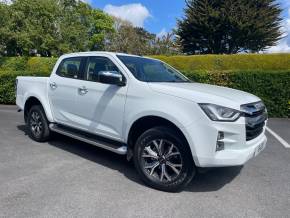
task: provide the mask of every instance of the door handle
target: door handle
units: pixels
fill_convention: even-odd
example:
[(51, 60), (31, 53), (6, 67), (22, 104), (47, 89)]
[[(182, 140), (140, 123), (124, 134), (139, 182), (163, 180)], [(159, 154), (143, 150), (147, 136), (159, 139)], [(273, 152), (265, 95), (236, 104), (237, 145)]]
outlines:
[(82, 88), (78, 88), (78, 93), (81, 95), (85, 95), (88, 91), (86, 87), (80, 87)]
[(51, 82), (53, 83), (50, 83), (50, 88), (54, 90), (55, 89), (57, 88), (57, 84), (55, 82)]

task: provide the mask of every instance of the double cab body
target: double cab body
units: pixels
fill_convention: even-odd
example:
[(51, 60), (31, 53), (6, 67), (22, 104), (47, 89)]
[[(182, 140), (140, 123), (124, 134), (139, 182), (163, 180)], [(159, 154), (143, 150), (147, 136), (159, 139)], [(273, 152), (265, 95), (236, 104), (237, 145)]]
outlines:
[(131, 55), (105, 52), (87, 52), (62, 55), (55, 65), (50, 77), (17, 77), (17, 95), (16, 102), (19, 108), (24, 111), (24, 115), (31, 137), (38, 141), (44, 141), (48, 139), (51, 131), (58, 132), (112, 151), (119, 154), (126, 154), (129, 159), (133, 157), (137, 170), (145, 182), (152, 187), (167, 191), (173, 191), (185, 186), (193, 177), (196, 167), (213, 167), (242, 165), (263, 150), (266, 144), (265, 127), (267, 119), (267, 111), (261, 99), (249, 93), (228, 88), (192, 82), (172, 67), (158, 60)]

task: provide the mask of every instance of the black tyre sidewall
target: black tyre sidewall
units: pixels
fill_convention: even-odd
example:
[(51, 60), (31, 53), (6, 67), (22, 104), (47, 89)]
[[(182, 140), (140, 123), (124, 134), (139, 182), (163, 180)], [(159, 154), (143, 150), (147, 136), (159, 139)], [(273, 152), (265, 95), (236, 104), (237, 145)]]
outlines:
[[(175, 192), (180, 191), (191, 181), (195, 174), (195, 168), (193, 159), (187, 143), (183, 141), (177, 132), (167, 127), (156, 127), (151, 129), (150, 129), (143, 133), (138, 139), (135, 145), (134, 150), (134, 163), (137, 170), (140, 175), (142, 180), (149, 186), (159, 190), (170, 192)], [(141, 165), (141, 154), (145, 146), (151, 141), (155, 139), (159, 139), (161, 138), (166, 139), (174, 143), (178, 148), (182, 156), (183, 162), (183, 167), (182, 171), (178, 177), (171, 182), (166, 183), (162, 183), (155, 180), (151, 179), (149, 175), (144, 172)]]
[[(46, 117), (45, 113), (42, 107), (43, 106), (37, 105), (33, 106), (32, 106), (29, 112), (27, 120), (27, 125), (28, 133), (29, 137), (38, 142), (43, 142), (48, 140), (50, 135), (50, 129), (49, 131), (48, 121)], [(39, 136), (35, 136), (31, 129), (31, 125), (30, 124), (31, 120), (31, 116), (33, 112), (36, 112), (40, 114), (41, 120), (43, 124), (43, 128), (42, 132)]]

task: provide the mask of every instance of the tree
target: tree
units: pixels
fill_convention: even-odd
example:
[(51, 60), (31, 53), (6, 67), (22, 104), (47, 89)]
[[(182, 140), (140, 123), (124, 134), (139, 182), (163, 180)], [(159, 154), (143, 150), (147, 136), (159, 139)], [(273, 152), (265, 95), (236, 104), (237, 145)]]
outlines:
[(154, 40), (156, 39), (156, 35), (152, 33), (148, 32), (148, 31), (141, 27), (134, 27), (134, 30), (136, 34), (136, 36), (133, 47), (134, 45), (136, 52), (134, 53), (141, 55), (146, 55), (152, 54), (152, 52), (154, 44)]
[(280, 27), (281, 19), (281, 10), (275, 0), (189, 0), (185, 9), (185, 18), (182, 20), (178, 20), (178, 28), (176, 32), (179, 38), (180, 43), (184, 53), (193, 54), (199, 53), (204, 54), (230, 54), (242, 51), (258, 52), (265, 49), (269, 46), (273, 46), (281, 37)]
[(57, 29), (56, 34), (56, 38), (57, 42), (56, 47), (56, 53), (59, 54), (71, 52), (83, 51), (87, 51), (89, 47), (88, 43), (89, 41), (89, 33), (90, 23), (89, 19), (90, 13), (90, 6), (81, 2), (78, 2), (74, 0), (59, 0), (58, 5), (59, 9), (56, 14), (56, 25)]
[(59, 18), (58, 22), (59, 28), (59, 49), (58, 53), (63, 53), (79, 51), (98, 50), (103, 50), (105, 42), (105, 34), (109, 33), (114, 31), (113, 26), (113, 19), (108, 15), (97, 9), (92, 9), (89, 5), (84, 3), (80, 1), (72, 0), (61, 0), (60, 3)]
[(2, 8), (3, 6), (9, 14), (5, 19), (7, 19), (5, 23), (0, 31), (0, 35), (2, 35), (5, 41), (5, 48), (8, 55), (13, 55), (20, 54), (18, 55), (28, 54), (31, 49), (37, 49), (42, 52), (49, 49), (53, 40), (51, 36), (55, 30), (53, 23), (54, 15), (54, 11), (57, 9), (55, 4), (53, 4), (53, 0), (44, 1), (30, 0), (16, 0), (10, 5), (2, 4)]
[(9, 28), (10, 24), (10, 10), (8, 5), (0, 2), (0, 12), (1, 16), (0, 23), (0, 55), (6, 55), (7, 47), (7, 40), (9, 37), (10, 35), (8, 26)]
[(120, 18), (114, 18), (115, 22), (114, 27), (116, 32), (107, 35), (106, 40), (106, 44), (105, 49), (109, 51), (117, 52), (121, 52), (140, 55), (151, 54), (152, 52), (153, 41), (154, 41), (157, 35), (150, 33), (143, 28), (139, 27), (134, 27), (130, 22), (121, 20)]
[(159, 55), (161, 54), (166, 55), (170, 55), (179, 53), (179, 49), (174, 41), (175, 39), (175, 33), (168, 33), (162, 37), (158, 37), (154, 34), (149, 32), (143, 28), (139, 27), (134, 27), (130, 22), (114, 17), (114, 27), (115, 31), (111, 33), (106, 36), (106, 43), (105, 50), (116, 52), (120, 52), (141, 55)]
[(32, 52), (36, 52), (43, 56), (59, 55), (65, 53), (78, 51), (101, 50), (104, 48), (105, 40), (105, 33), (113, 31), (113, 19), (108, 15), (99, 10), (93, 9), (87, 4), (78, 0), (13, 0), (11, 5), (5, 4), (0, 2), (0, 12), (1, 16), (0, 23), (0, 54), (12, 56), (17, 55), (28, 55)]
[(156, 55), (171, 55), (178, 54), (180, 53), (180, 49), (176, 42), (175, 35), (173, 32), (170, 32), (160, 37), (156, 37), (155, 41), (154, 39), (153, 54)]
[(91, 25), (89, 33), (90, 38), (89, 43), (90, 50), (104, 50), (105, 48), (105, 40), (106, 35), (110, 33), (114, 33), (115, 30), (113, 26), (114, 25), (114, 21), (112, 17), (102, 12), (101, 10), (93, 9), (90, 16), (91, 21)]

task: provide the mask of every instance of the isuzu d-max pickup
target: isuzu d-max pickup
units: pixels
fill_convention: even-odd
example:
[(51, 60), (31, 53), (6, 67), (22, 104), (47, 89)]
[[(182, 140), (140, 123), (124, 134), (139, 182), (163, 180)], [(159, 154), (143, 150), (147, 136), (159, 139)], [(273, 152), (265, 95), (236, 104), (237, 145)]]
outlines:
[(191, 181), (195, 174), (197, 167), (217, 167), (243, 165), (251, 158), (259, 154), (266, 146), (265, 128), (267, 120), (267, 111), (261, 99), (249, 93), (228, 88), (198, 83), (191, 81), (174, 68), (161, 61), (149, 58), (124, 54), (104, 52), (86, 52), (63, 55), (59, 58), (49, 78), (43, 77), (17, 77), (16, 81), (17, 105), (23, 112), (29, 135), (33, 140), (40, 142), (47, 141), (53, 131), (111, 151), (121, 155), (127, 155), (128, 160), (133, 159), (138, 173), (146, 184), (157, 189), (167, 191), (176, 191), (181, 189)]

